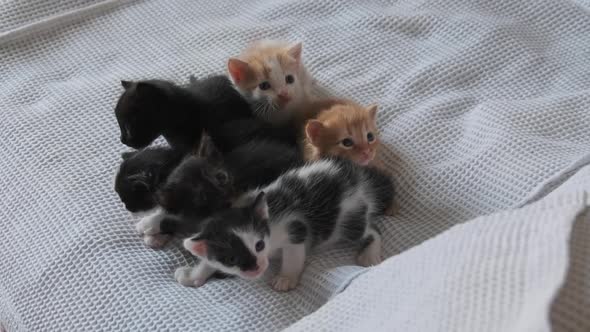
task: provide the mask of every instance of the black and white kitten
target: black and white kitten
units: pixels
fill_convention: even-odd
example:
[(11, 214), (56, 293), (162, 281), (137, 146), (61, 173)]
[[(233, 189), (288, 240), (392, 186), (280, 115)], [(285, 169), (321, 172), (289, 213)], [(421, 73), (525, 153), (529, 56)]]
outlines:
[(199, 228), (200, 222), (214, 213), (229, 207), (234, 198), (247, 190), (268, 184), (273, 181), (285, 171), (303, 164), (303, 159), (295, 148), (281, 143), (266, 140), (258, 141), (252, 141), (240, 146), (223, 156), (209, 139), (205, 134), (197, 155), (188, 157), (172, 172), (165, 184), (161, 186), (157, 196), (160, 208), (154, 213), (141, 219), (136, 228), (140, 234), (144, 235), (144, 242), (151, 247), (160, 247), (167, 242), (172, 234), (182, 232), (196, 232)]
[(254, 116), (248, 102), (241, 95), (226, 76), (218, 75), (199, 80), (191, 76), (189, 85), (183, 87), (168, 81), (152, 80), (134, 82), (121, 81), (125, 90), (119, 99), (115, 111), (121, 134), (121, 143), (134, 148), (145, 147), (162, 134), (170, 146), (180, 150), (191, 151), (197, 147), (204, 129), (211, 136), (218, 149), (225, 153), (250, 140), (261, 138), (271, 138), (291, 145), (296, 145), (296, 129), (289, 126), (275, 127)]
[(215, 270), (249, 279), (260, 277), (268, 266), (268, 257), (281, 249), (282, 263), (279, 275), (272, 282), (274, 290), (285, 291), (295, 288), (303, 271), (306, 255), (310, 249), (327, 246), (341, 241), (355, 243), (361, 247), (356, 262), (362, 266), (376, 265), (381, 262), (381, 235), (375, 224), (375, 217), (384, 214), (392, 201), (394, 193), (392, 181), (386, 174), (375, 168), (360, 166), (348, 160), (335, 158), (319, 160), (289, 171), (267, 186), (248, 193), (237, 206), (215, 214), (202, 223), (202, 228), (196, 235), (183, 241), (185, 248), (202, 260), (196, 267), (183, 267), (176, 270), (175, 277), (180, 284), (201, 287)]
[(155, 195), (160, 186), (165, 182), (171, 172), (181, 161), (185, 154), (180, 151), (166, 147), (153, 147), (131, 152), (122, 153), (122, 160), (115, 178), (115, 190), (129, 212), (134, 212), (146, 211), (154, 208), (157, 204)]

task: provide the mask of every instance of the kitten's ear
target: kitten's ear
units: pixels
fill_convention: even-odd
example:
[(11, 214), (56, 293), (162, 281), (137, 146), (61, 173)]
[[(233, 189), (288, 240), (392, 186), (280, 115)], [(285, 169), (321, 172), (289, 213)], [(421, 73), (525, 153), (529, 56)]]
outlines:
[(255, 215), (257, 217), (262, 220), (266, 220), (269, 218), (268, 207), (266, 199), (266, 196), (264, 192), (260, 192), (257, 196), (253, 204), (252, 203), (252, 208)]
[(318, 120), (312, 119), (307, 122), (305, 129), (306, 135), (309, 140), (313, 145), (317, 145), (318, 141), (321, 131), (325, 128), (322, 122)]
[(202, 239), (201, 239), (198, 235), (192, 238), (191, 237), (190, 247), (188, 248), (191, 252), (197, 256), (202, 257), (206, 257), (207, 255), (208, 248), (206, 240)]
[(255, 78), (255, 76), (249, 64), (243, 61), (236, 58), (230, 58), (228, 61), (228, 70), (233, 80), (237, 84), (243, 84)]
[(123, 152), (121, 155), (122, 159), (125, 161), (134, 156), (137, 152), (138, 151), (133, 151), (129, 152)]
[(301, 62), (302, 48), (302, 43), (300, 42), (290, 47), (287, 52), (289, 55), (290, 56), (294, 58), (298, 64)]
[(374, 121), (376, 120), (376, 116), (378, 108), (378, 105), (371, 105), (366, 108), (366, 109), (372, 121)]
[(123, 88), (127, 90), (128, 89), (133, 85), (133, 82), (125, 80), (121, 80), (121, 84)]
[(198, 149), (197, 155), (202, 158), (206, 159), (212, 162), (222, 162), (222, 156), (211, 139), (208, 135), (203, 135)]

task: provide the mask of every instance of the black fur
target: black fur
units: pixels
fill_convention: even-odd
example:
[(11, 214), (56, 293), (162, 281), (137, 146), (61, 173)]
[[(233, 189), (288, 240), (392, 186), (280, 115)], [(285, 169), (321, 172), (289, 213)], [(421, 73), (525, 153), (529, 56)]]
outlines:
[(307, 227), (304, 222), (298, 221), (297, 220), (292, 222), (288, 225), (287, 231), (289, 236), (289, 241), (294, 244), (296, 244), (303, 243), (307, 237)]
[(177, 150), (161, 147), (154, 147), (132, 152), (126, 152), (122, 154), (123, 160), (120, 165), (115, 181), (115, 189), (121, 200), (125, 205), (126, 209), (132, 212), (144, 211), (156, 207), (156, 202), (155, 193), (171, 172), (180, 162), (184, 156), (182, 152)]
[(243, 192), (247, 190), (266, 185), (272, 182), (287, 170), (297, 167), (303, 164), (304, 162), (298, 150), (291, 146), (278, 142), (267, 140), (254, 140), (238, 147), (225, 155), (223, 159), (223, 164), (234, 180), (233, 184), (237, 192)]
[(123, 81), (122, 84), (125, 90), (119, 99), (115, 109), (116, 116), (121, 132), (120, 140), (124, 144), (133, 148), (141, 148), (145, 147), (162, 134), (172, 148), (184, 151), (190, 151), (199, 142), (203, 128), (199, 110), (207, 108), (207, 103), (195, 97), (190, 91), (171, 82), (160, 80), (148, 80), (135, 82)]
[(349, 215), (345, 216), (344, 220), (342, 222), (342, 227), (341, 229), (343, 238), (344, 238), (350, 241), (354, 241), (362, 237), (365, 231), (365, 224), (358, 221), (361, 220), (367, 220), (367, 215), (368, 209), (366, 205), (360, 205), (356, 211), (352, 211)]
[(234, 193), (231, 179), (225, 170), (219, 166), (218, 162), (210, 160), (197, 156), (189, 156), (171, 173), (167, 181), (160, 189), (158, 193), (158, 202), (163, 209), (170, 214), (176, 215), (183, 218), (196, 219), (201, 219), (220, 209), (230, 206), (230, 200)]
[(122, 81), (125, 90), (119, 99), (115, 111), (121, 132), (121, 142), (131, 147), (141, 148), (146, 146), (162, 134), (170, 145), (188, 152), (197, 146), (203, 130), (207, 132), (216, 146), (225, 154), (238, 146), (254, 139), (267, 138), (295, 146), (297, 133), (291, 125), (278, 128), (254, 116), (248, 103), (235, 88), (226, 76), (219, 75), (200, 80), (191, 77), (188, 87), (182, 87), (168, 81), (156, 80), (134, 82)]
[(284, 172), (303, 163), (301, 156), (294, 148), (277, 142), (267, 141), (253, 141), (238, 147), (224, 156), (218, 151), (207, 135), (203, 140), (197, 156), (187, 157), (173, 172), (158, 193), (158, 201), (161, 207), (169, 214), (177, 216), (177, 218), (166, 220), (161, 225), (162, 232), (171, 233), (178, 231), (194, 231), (201, 220), (220, 210), (227, 208), (234, 197), (244, 191), (269, 184)]

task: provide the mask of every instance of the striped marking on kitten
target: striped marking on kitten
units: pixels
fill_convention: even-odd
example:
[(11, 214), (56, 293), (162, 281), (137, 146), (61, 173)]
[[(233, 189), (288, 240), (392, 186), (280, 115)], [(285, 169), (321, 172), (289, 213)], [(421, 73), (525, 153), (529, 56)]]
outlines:
[[(267, 268), (268, 257), (281, 251), (282, 262), (279, 274), (272, 281), (273, 288), (278, 291), (287, 291), (297, 286), (302, 272), (306, 256), (309, 250), (328, 247), (338, 242), (356, 243), (361, 248), (356, 262), (363, 266), (375, 265), (381, 261), (381, 236), (374, 222), (376, 216), (383, 214), (393, 198), (394, 193), (392, 181), (386, 174), (375, 168), (361, 166), (346, 159), (334, 158), (312, 162), (302, 167), (289, 171), (281, 176), (273, 183), (261, 189), (251, 191), (232, 208), (215, 214), (205, 222), (200, 232), (184, 241), (185, 248), (202, 260), (198, 266), (189, 270), (182, 268), (178, 270), (176, 277), (180, 283), (195, 286), (208, 277), (203, 271), (213, 273), (202, 265), (207, 265), (215, 270), (249, 279), (260, 277)], [(187, 274), (193, 280), (187, 282)]]
[(312, 89), (313, 81), (302, 61), (302, 43), (291, 44), (281, 41), (262, 40), (250, 44), (239, 56), (230, 58), (228, 62), (228, 68), (229, 76), (239, 92), (249, 100), (256, 115), (276, 125), (287, 123), (302, 105), (310, 101), (312, 97)]

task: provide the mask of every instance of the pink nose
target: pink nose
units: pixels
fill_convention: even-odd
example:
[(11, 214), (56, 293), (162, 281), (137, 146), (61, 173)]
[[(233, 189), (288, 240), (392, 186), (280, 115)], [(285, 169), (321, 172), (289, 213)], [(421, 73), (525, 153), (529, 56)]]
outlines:
[(278, 96), (279, 98), (284, 99), (289, 99), (289, 96), (288, 91), (284, 90), (280, 90), (282, 91), (279, 91)]

